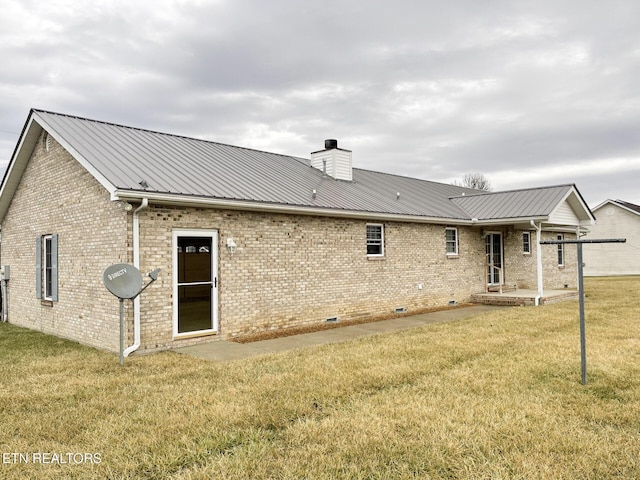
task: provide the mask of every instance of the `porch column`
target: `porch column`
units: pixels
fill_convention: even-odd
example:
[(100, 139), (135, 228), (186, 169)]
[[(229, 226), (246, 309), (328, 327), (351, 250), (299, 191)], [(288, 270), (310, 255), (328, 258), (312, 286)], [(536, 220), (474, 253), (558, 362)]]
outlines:
[(536, 250), (537, 282), (537, 295), (535, 299), (535, 305), (538, 306), (540, 300), (543, 296), (543, 272), (541, 241), (542, 221), (538, 227), (532, 219), (530, 223), (536, 230)]

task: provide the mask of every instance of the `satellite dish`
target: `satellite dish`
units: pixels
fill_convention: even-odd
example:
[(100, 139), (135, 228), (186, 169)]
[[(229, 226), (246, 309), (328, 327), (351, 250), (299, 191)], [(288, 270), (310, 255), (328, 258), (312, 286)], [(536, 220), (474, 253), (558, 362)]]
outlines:
[(130, 299), (135, 297), (140, 293), (142, 286), (142, 277), (141, 273), (135, 266), (127, 264), (114, 264), (105, 269), (103, 275), (103, 282), (105, 286), (112, 294), (121, 299)]

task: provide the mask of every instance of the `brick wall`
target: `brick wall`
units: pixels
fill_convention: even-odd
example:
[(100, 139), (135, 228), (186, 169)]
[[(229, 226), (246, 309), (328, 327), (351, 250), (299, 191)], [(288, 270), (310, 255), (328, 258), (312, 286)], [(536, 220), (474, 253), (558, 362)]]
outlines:
[[(323, 322), (331, 316), (344, 321), (366, 317), (392, 314), (395, 308), (404, 307), (412, 311), (447, 305), (449, 301), (464, 302), (483, 287), (484, 245), (478, 229), (458, 228), (460, 247), (457, 257), (448, 257), (445, 252), (445, 226), (388, 222), (384, 224), (385, 255), (381, 258), (369, 258), (366, 254), (366, 221), (334, 218), (160, 206), (151, 206), (141, 217), (141, 271), (162, 267), (161, 279), (141, 298), (142, 318), (142, 350), (152, 350), (172, 345), (172, 233), (174, 229), (214, 229), (218, 230), (219, 266), (219, 334), (224, 338), (282, 328)], [(229, 237), (238, 245), (232, 256), (225, 247)], [(180, 344), (196, 343), (202, 339), (189, 339), (176, 342)]]
[[(519, 289), (537, 289), (537, 272), (536, 268), (537, 258), (537, 231), (530, 231), (531, 254), (523, 254), (522, 230), (506, 229), (504, 249), (505, 247), (506, 277), (507, 284), (516, 284)], [(577, 288), (577, 255), (575, 245), (564, 245), (565, 259), (565, 266), (558, 266), (557, 245), (541, 245), (543, 264), (543, 280), (545, 289), (553, 289), (572, 288)], [(557, 233), (542, 231), (542, 240), (555, 240)], [(564, 238), (568, 240), (577, 238), (575, 234), (565, 233)]]
[[(117, 351), (119, 343), (118, 300), (106, 290), (102, 283), (102, 273), (105, 267), (113, 263), (129, 263), (130, 253), (126, 215), (109, 201), (109, 194), (77, 161), (51, 137), (47, 151), (44, 133), (36, 145), (2, 226), (2, 264), (11, 265), (11, 275), (8, 285), (9, 307), (9, 322), (71, 339), (100, 348)], [(36, 236), (46, 234), (58, 234), (59, 302), (48, 302), (36, 298), (36, 267), (35, 262)]]
[[(141, 296), (141, 352), (212, 340), (212, 336), (173, 340), (173, 299), (172, 236), (175, 229), (218, 230), (218, 268), (219, 334), (215, 338), (225, 338), (284, 328), (325, 322), (328, 317), (338, 317), (341, 321), (392, 314), (398, 306), (411, 312), (468, 301), (471, 294), (485, 290), (485, 240), (481, 228), (457, 227), (460, 251), (454, 256), (445, 255), (445, 225), (384, 222), (384, 257), (374, 259), (366, 255), (366, 220), (152, 205), (140, 215), (141, 272), (162, 268), (159, 280)], [(102, 285), (102, 271), (112, 263), (132, 263), (132, 214), (117, 208), (106, 190), (51, 138), (48, 151), (43, 137), (39, 140), (2, 226), (2, 263), (12, 266), (9, 286), (10, 322), (116, 352), (118, 348), (118, 301)], [(35, 236), (58, 233), (59, 302), (46, 302), (35, 298)], [(531, 233), (532, 255), (522, 256), (521, 233), (504, 228), (506, 280), (516, 280), (520, 288), (535, 288), (535, 233)], [(544, 246), (545, 288), (561, 288), (564, 283), (575, 287), (575, 248), (566, 247), (566, 268), (557, 268), (556, 246)], [(127, 347), (132, 343), (133, 314), (130, 301), (126, 301), (128, 329)], [(238, 245), (232, 256), (225, 247), (229, 237)]]

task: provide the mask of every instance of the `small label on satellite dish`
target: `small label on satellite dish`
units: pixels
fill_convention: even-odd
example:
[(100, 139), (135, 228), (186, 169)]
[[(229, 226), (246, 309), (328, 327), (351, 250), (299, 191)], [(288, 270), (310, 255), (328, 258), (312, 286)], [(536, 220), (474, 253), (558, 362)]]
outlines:
[(127, 264), (115, 264), (105, 268), (103, 275), (103, 282), (106, 288), (114, 295), (119, 298), (128, 299), (134, 298), (140, 291), (142, 287), (142, 276), (140, 272), (135, 266)]

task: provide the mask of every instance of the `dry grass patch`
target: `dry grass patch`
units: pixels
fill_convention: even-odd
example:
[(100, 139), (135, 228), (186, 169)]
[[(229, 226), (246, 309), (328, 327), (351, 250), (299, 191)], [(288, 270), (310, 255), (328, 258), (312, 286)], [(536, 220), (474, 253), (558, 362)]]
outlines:
[(0, 478), (362, 478), (640, 478), (640, 326), (640, 308), (635, 296), (640, 286), (639, 277), (587, 280), (587, 338), (589, 378), (587, 386), (581, 386), (577, 304), (572, 302), (541, 307), (517, 307), (453, 323), (441, 324), (339, 344), (227, 363), (211, 363), (171, 353), (132, 357), (120, 368), (116, 356), (8, 325), (0, 325), (0, 359), (3, 365), (0, 395), (0, 451), (5, 452), (99, 452), (102, 463), (70, 465), (0, 463)]

